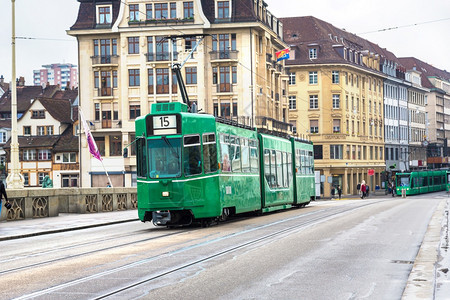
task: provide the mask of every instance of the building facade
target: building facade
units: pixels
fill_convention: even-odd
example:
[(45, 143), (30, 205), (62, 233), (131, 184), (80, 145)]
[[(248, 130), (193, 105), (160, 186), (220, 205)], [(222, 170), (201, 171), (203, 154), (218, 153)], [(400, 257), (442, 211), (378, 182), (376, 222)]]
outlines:
[(58, 85), (63, 88), (68, 87), (71, 89), (78, 88), (78, 73), (77, 66), (69, 63), (67, 64), (55, 64), (43, 65), (41, 70), (33, 70), (33, 84), (42, 86), (51, 85)]
[[(131, 156), (126, 158), (122, 157), (122, 148), (134, 142), (134, 121), (137, 116), (148, 114), (152, 103), (182, 101), (178, 88), (176, 75), (172, 70), (172, 63), (184, 63), (182, 73), (190, 101), (195, 104), (200, 112), (231, 119), (250, 125), (287, 131), (290, 127), (288, 122), (287, 77), (284, 73), (284, 61), (276, 62), (275, 53), (287, 47), (283, 40), (283, 24), (268, 11), (265, 3), (260, 0), (223, 1), (207, 0), (158, 2), (137, 0), (119, 1), (95, 1), (79, 0), (80, 4), (78, 19), (68, 33), (78, 39), (79, 48), (80, 106), (90, 126), (114, 186), (132, 186), (136, 184), (136, 164), (133, 146), (129, 152)], [(82, 186), (100, 186), (104, 184), (105, 170), (98, 160), (91, 158), (85, 140), (81, 139), (81, 152)]]
[(313, 141), (315, 153), (315, 168), (322, 176), (322, 194), (329, 198), (332, 187), (342, 186), (343, 194), (357, 194), (357, 184), (364, 180), (372, 191), (381, 184), (381, 175), (385, 171), (384, 150), (384, 126), (383, 81), (386, 76), (380, 70), (380, 55), (376, 53), (368, 42), (354, 35), (338, 29), (330, 24), (313, 17), (282, 18), (285, 30), (284, 38), (291, 46), (291, 57), (286, 63), (289, 81), (290, 122), (295, 125), (299, 134), (306, 135)]

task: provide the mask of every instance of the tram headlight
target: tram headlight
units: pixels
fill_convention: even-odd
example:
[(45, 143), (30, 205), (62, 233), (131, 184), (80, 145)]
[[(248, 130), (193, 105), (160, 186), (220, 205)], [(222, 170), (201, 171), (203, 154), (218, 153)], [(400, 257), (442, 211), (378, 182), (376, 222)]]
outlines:
[(168, 191), (164, 191), (163, 193), (162, 191), (162, 196), (165, 197), (169, 197), (169, 192)]

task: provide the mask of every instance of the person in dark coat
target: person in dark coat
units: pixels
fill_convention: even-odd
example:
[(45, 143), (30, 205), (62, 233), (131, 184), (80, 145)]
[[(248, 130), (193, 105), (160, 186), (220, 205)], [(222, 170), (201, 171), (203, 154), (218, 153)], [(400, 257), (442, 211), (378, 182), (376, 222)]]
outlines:
[(338, 192), (339, 199), (341, 199), (342, 191), (341, 186), (340, 188), (340, 184), (337, 188), (337, 192)]
[(5, 207), (9, 209), (11, 206), (7, 197), (6, 189), (4, 184), (3, 181), (0, 180), (0, 207), (2, 204), (2, 200), (4, 196), (6, 202), (5, 204)]

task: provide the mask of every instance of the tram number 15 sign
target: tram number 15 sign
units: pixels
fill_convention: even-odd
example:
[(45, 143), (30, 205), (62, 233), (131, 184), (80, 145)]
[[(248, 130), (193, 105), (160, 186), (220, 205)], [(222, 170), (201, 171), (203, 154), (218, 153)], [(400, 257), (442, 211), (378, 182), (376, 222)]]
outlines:
[(153, 116), (153, 126), (154, 134), (157, 135), (172, 134), (176, 134), (177, 132), (177, 122), (176, 117), (175, 115), (171, 115), (167, 116), (162, 115), (160, 116)]

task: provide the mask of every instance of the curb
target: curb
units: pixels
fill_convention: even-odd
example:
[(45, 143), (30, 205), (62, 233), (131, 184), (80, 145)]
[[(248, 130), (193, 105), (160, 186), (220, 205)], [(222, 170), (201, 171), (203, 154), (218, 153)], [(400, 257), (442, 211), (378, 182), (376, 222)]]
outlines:
[(33, 237), (43, 235), (59, 233), (71, 231), (87, 229), (92, 228), (105, 226), (118, 224), (130, 222), (137, 221), (140, 219), (138, 218), (132, 218), (134, 219), (129, 219), (118, 221), (114, 221), (105, 223), (101, 223), (88, 225), (76, 227), (69, 227), (61, 229), (57, 229), (53, 230), (36, 232), (32, 233), (12, 236), (2, 237), (0, 237), (0, 241), (10, 240), (24, 238)]

